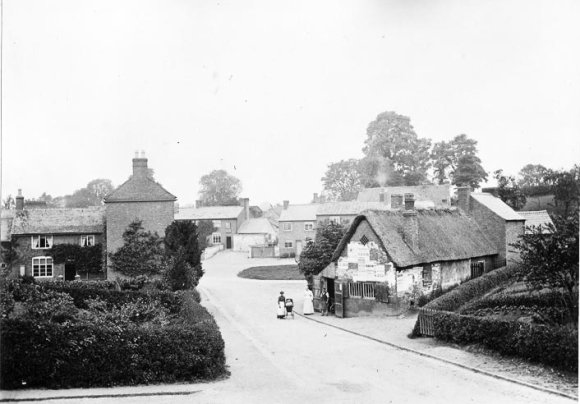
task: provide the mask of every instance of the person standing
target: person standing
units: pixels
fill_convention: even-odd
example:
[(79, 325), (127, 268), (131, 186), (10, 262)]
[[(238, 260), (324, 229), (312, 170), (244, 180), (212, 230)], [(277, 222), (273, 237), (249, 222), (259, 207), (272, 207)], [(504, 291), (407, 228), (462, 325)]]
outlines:
[(313, 294), (309, 287), (307, 286), (304, 293), (304, 297), (303, 314), (305, 315), (309, 315), (314, 313), (313, 302)]
[(321, 296), (321, 310), (322, 316), (328, 315), (328, 309), (329, 295), (325, 288), (323, 290)]

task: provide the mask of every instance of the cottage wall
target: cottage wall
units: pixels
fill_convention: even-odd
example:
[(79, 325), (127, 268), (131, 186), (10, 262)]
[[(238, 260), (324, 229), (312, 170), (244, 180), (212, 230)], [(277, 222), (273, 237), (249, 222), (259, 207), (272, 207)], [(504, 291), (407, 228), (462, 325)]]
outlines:
[(463, 281), (469, 279), (471, 275), (471, 260), (467, 259), (469, 260), (465, 260), (446, 262), (441, 262), (441, 287), (445, 289), (458, 284)]
[[(296, 254), (296, 247), (297, 241), (301, 241), (303, 249), (306, 244), (306, 238), (315, 239), (316, 231), (316, 221), (279, 221), (279, 230), (278, 234), (280, 255), (291, 254), (291, 253)], [(292, 223), (292, 229), (289, 231), (284, 231), (284, 223)], [(305, 230), (305, 223), (313, 223), (313, 230)], [(286, 241), (292, 242), (292, 248), (286, 247), (285, 246)]]
[[(241, 222), (237, 219), (221, 219), (220, 222), (220, 227), (215, 230), (215, 233), (220, 233), (221, 237), (221, 243), (226, 249), (226, 243), (227, 237), (232, 237), (232, 245), (235, 249), (234, 239), (233, 241), (233, 235), (237, 233), (239, 225)], [(230, 229), (227, 228), (227, 223), (229, 223)]]
[[(20, 268), (23, 264), (25, 268), (25, 275), (32, 276), (32, 259), (36, 257), (51, 257), (50, 249), (32, 249), (32, 235), (15, 235), (13, 239), (15, 243), (18, 253), (18, 260), (12, 265), (12, 276), (20, 276)], [(53, 235), (53, 245), (62, 244), (75, 244), (80, 245), (81, 239), (81, 234), (69, 234), (65, 235)], [(38, 278), (41, 279), (58, 279), (59, 274), (64, 277), (64, 264), (53, 264), (53, 278)], [(94, 235), (96, 244), (104, 244), (104, 238), (103, 234), (91, 233), (83, 233), (83, 235)], [(106, 275), (104, 274), (89, 274), (89, 279), (103, 279)]]
[(488, 238), (498, 249), (498, 259), (502, 260), (506, 258), (506, 221), (481, 203), (470, 197), (470, 211), (469, 213), (478, 224), (482, 231)]
[(520, 261), (520, 252), (510, 245), (517, 242), (520, 237), (524, 234), (525, 230), (525, 222), (511, 221), (506, 223), (506, 263), (510, 264), (516, 263)]

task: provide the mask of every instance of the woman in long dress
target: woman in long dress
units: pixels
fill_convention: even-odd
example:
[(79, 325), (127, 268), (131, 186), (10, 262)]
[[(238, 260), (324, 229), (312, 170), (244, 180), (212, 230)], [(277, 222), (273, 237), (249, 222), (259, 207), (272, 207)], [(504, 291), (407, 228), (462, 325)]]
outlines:
[(307, 286), (304, 293), (304, 297), (303, 314), (305, 315), (309, 315), (314, 313), (313, 302), (313, 294), (311, 290)]

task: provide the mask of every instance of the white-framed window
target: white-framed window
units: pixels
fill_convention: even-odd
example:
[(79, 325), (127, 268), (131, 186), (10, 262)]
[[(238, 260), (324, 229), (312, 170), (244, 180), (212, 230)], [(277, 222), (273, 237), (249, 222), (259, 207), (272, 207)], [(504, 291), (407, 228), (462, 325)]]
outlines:
[(293, 248), (293, 242), (291, 241), (285, 241), (284, 246), (286, 248)]
[(330, 217), (329, 221), (332, 223), (339, 224), (341, 223), (341, 220), (339, 216), (334, 216)]
[(95, 236), (93, 235), (81, 235), (81, 246), (83, 247), (94, 246), (95, 244)]
[(53, 277), (53, 261), (52, 257), (33, 257), (32, 260), (32, 275), (35, 277)]
[(212, 236), (212, 243), (215, 244), (220, 244), (222, 242), (221, 239), (221, 233), (213, 233)]
[(282, 222), (282, 227), (283, 231), (292, 231), (292, 223), (284, 222), (283, 224)]
[(312, 222), (306, 222), (304, 225), (304, 230), (307, 231), (313, 231), (314, 229), (314, 223)]
[(51, 235), (34, 235), (36, 236), (32, 236), (31, 245), (32, 245), (32, 249), (49, 249), (52, 247), (53, 243), (53, 236)]
[(231, 222), (227, 221), (225, 223), (225, 228), (227, 229), (231, 229)]
[(213, 223), (213, 227), (218, 228), (218, 229), (221, 228), (221, 220), (214, 220), (212, 221)]

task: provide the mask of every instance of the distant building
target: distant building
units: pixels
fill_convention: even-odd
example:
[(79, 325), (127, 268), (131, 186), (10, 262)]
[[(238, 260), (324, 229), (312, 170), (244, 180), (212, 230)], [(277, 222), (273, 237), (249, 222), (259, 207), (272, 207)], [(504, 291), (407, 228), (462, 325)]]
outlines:
[(554, 225), (547, 211), (545, 210), (538, 211), (520, 211), (517, 213), (525, 219), (525, 234), (530, 234), (534, 228), (541, 228), (542, 234), (551, 234), (550, 226)]
[(307, 241), (314, 240), (317, 226), (317, 212), (320, 204), (309, 204), (291, 205), (287, 200), (283, 202), (283, 207), (278, 222), (279, 226), (278, 230), (279, 250), (280, 256), (299, 256)]
[[(413, 194), (415, 199), (415, 204), (418, 208), (439, 207), (445, 208), (451, 206), (451, 187), (448, 183), (443, 185), (429, 185), (407, 186), (392, 186), (372, 188), (367, 188), (360, 191), (357, 198), (358, 202), (383, 202), (390, 206), (392, 201), (398, 203), (399, 207), (403, 202), (403, 194)], [(394, 200), (393, 196), (398, 196)]]

